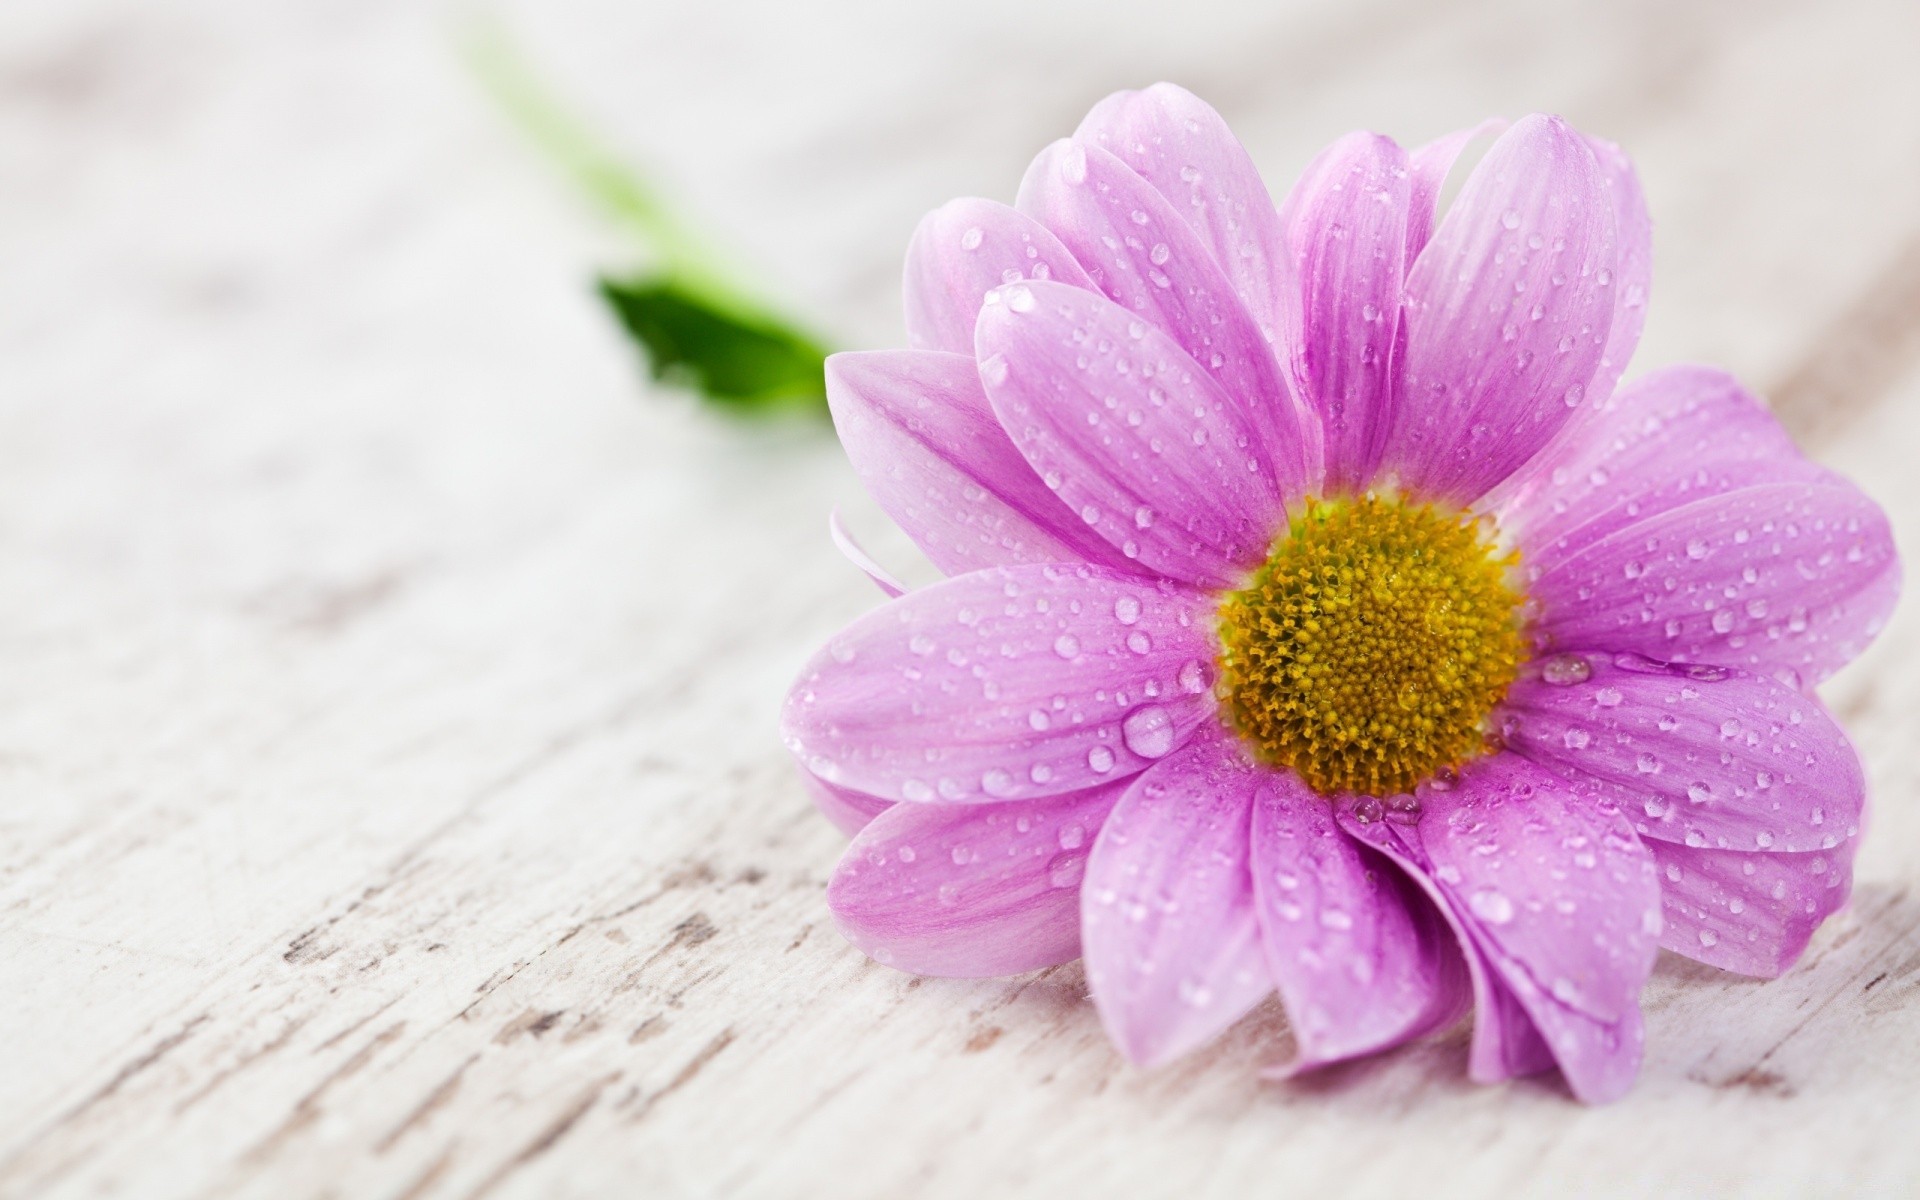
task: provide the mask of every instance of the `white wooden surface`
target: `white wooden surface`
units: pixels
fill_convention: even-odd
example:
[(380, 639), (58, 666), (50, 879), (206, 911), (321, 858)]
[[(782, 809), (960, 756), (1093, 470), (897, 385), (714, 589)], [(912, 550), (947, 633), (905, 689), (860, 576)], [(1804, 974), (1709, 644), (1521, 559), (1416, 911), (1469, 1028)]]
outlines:
[[(449, 50), (464, 10), (359, 0), (252, 3), (14, 0), (0, 9), (0, 1196), (270, 1197), (1644, 1194), (1655, 1188), (1765, 1195), (1920, 1194), (1920, 611), (1910, 604), (1871, 653), (1828, 689), (1868, 761), (1877, 804), (1852, 904), (1786, 979), (1762, 985), (1664, 958), (1647, 993), (1650, 1050), (1638, 1091), (1614, 1108), (1582, 1109), (1549, 1080), (1478, 1090), (1463, 1082), (1464, 1034), (1288, 1085), (1258, 1084), (1254, 1068), (1286, 1053), (1285, 1019), (1266, 1009), (1213, 1050), (1158, 1074), (1132, 1071), (1104, 1043), (1076, 965), (1010, 981), (918, 981), (868, 963), (834, 934), (821, 893), (842, 839), (811, 813), (774, 737), (775, 704), (809, 648), (876, 597), (827, 545), (822, 514), (837, 502), (882, 555), (904, 556), (819, 428), (734, 426), (645, 388), (584, 280), (623, 249), (493, 115)], [(505, 14), (541, 67), (780, 294), (851, 346), (899, 342), (894, 279), (917, 215), (956, 193), (1010, 194), (1025, 158), (1111, 88), (1174, 77), (1215, 101), (1280, 189), (1320, 142), (1364, 124), (1413, 141), (1491, 113), (1550, 108), (1627, 145), (1642, 164), (1659, 229), (1652, 316), (1637, 367), (1701, 357), (1772, 391), (1789, 425), (1887, 504), (1910, 551), (1920, 540), (1920, 9), (1886, 3), (1246, 3), (1178, 16), (1106, 3), (840, 7), (527, 0)]]

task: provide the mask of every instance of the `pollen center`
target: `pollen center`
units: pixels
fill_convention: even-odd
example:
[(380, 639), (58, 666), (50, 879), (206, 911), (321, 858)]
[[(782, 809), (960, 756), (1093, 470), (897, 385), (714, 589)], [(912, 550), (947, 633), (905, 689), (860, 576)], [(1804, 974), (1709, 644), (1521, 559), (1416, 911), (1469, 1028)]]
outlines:
[(1246, 589), (1227, 595), (1220, 610), (1224, 678), (1236, 727), (1267, 760), (1291, 768), (1320, 793), (1398, 794), (1485, 751), (1487, 716), (1509, 687), (1526, 653), (1517, 612), (1521, 598), (1507, 582), (1518, 553), (1500, 553), (1468, 514), (1369, 495), (1310, 503)]

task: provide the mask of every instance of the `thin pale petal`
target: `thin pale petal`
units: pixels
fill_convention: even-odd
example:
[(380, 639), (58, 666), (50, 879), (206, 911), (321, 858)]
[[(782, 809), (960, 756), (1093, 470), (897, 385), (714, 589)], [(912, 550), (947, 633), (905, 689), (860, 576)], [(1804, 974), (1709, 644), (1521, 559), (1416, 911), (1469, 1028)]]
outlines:
[(1616, 230), (1616, 264), (1610, 284), (1614, 292), (1612, 322), (1595, 384), (1588, 389), (1590, 402), (1599, 406), (1618, 384), (1637, 346), (1643, 328), (1652, 279), (1652, 221), (1644, 192), (1631, 160), (1617, 144), (1602, 139), (1586, 138), (1604, 178)]
[(908, 589), (898, 578), (888, 571), (863, 548), (846, 527), (836, 506), (829, 514), (829, 537), (845, 558), (860, 570), (889, 598), (895, 598), (905, 594)]
[(1202, 1045), (1224, 1031), (1273, 990), (1261, 950), (1248, 865), (1250, 808), (1258, 769), (1235, 758), (1225, 738), (1204, 738), (1137, 778), (1114, 809), (1090, 857), (1082, 896), (1083, 942), (1089, 986), (1109, 1036), (1131, 1060), (1146, 1067), (1166, 1062)]
[[(1817, 700), (1768, 678), (1721, 666), (1667, 664), (1632, 653), (1557, 655), (1514, 685), (1498, 721), (1506, 747), (1557, 773), (1596, 780), (1619, 802), (1642, 837), (1699, 847), (1780, 852), (1830, 850), (1857, 837), (1865, 794), (1862, 768), (1846, 737)], [(1585, 675), (1579, 682), (1550, 682)]]
[(979, 198), (956, 199), (928, 214), (916, 229), (907, 253), (904, 292), (906, 327), (911, 347), (971, 354), (974, 328), (984, 295), (995, 287), (1025, 279), (1050, 279), (1075, 286), (1092, 287), (1091, 281), (1073, 256), (1046, 227), (1007, 205)]
[(834, 637), (801, 672), (783, 711), (783, 737), (800, 763), (830, 783), (885, 798), (915, 801), (994, 801), (1062, 794), (1130, 775), (1174, 751), (1214, 710), (1206, 596), (1085, 565), (1031, 565), (983, 570), (928, 586), (874, 609)]
[(1299, 1054), (1294, 1071), (1382, 1050), (1444, 1028), (1466, 1013), (1472, 996), (1466, 967), (1447, 925), (1420, 890), (1378, 853), (1352, 840), (1339, 828), (1330, 803), (1290, 773), (1269, 771), (1258, 782), (1252, 821), (1251, 870), (1256, 908), (1266, 960), (1291, 1019)]
[(1642, 375), (1619, 390), (1601, 412), (1563, 432), (1554, 444), (1491, 493), (1483, 504), (1537, 572), (1549, 569), (1609, 534), (1695, 500), (1763, 483), (1826, 478), (1824, 470), (1805, 459), (1765, 404), (1724, 371), (1701, 366), (1673, 366)]
[(900, 804), (873, 819), (847, 848), (828, 886), (828, 903), (846, 939), (878, 961), (905, 971), (934, 976), (985, 977), (1020, 973), (1072, 960), (1080, 955), (1080, 885), (1092, 843), (1125, 785), (1113, 784), (1067, 795), (996, 805)]
[(1311, 163), (1287, 200), (1283, 216), (1290, 259), (1289, 282), (1299, 293), (1289, 297), (1288, 362), (1295, 390), (1318, 416), (1327, 489), (1335, 492), (1362, 489), (1373, 477), (1391, 420), (1391, 364), (1405, 270), (1405, 249), (1410, 180), (1406, 154), (1391, 138), (1356, 132), (1333, 143)]
[(1656, 842), (1648, 844), (1659, 866), (1665, 924), (1662, 946), (1690, 958), (1744, 975), (1777, 978), (1797, 962), (1818, 926), (1849, 899), (1855, 840), (1830, 851), (1774, 853), (1699, 848)]
[(972, 356), (910, 350), (839, 353), (827, 359), (826, 386), (837, 431), (852, 464), (873, 497), (943, 572), (957, 574), (983, 567), (1023, 562), (1090, 561), (1125, 568), (1126, 560), (1062, 506), (1013, 446), (988, 404)]
[(1283, 247), (1275, 206), (1249, 154), (1217, 111), (1183, 88), (1163, 82), (1138, 91), (1117, 92), (1098, 103), (1073, 134), (1076, 140), (1097, 145), (1113, 154), (1159, 191), (1202, 239), (1254, 319), (1270, 337), (1277, 336), (1279, 304), (1277, 293)]
[(1537, 572), (1528, 590), (1543, 610), (1537, 627), (1545, 647), (1629, 649), (1665, 661), (1735, 665), (1760, 673), (1791, 676), (1798, 686), (1813, 686), (1856, 656), (1882, 628), (1898, 595), (1900, 571), (1887, 518), (1877, 505), (1849, 483), (1832, 476), (1822, 481), (1763, 484), (1694, 501), (1617, 530), (1576, 555)]
[[(1592, 1103), (1616, 1099), (1631, 1086), (1645, 1041), (1638, 996), (1653, 966), (1661, 924), (1659, 891), (1652, 855), (1640, 842), (1622, 814), (1604, 799), (1514, 755), (1495, 755), (1464, 767), (1456, 783), (1444, 790), (1421, 787), (1422, 817), (1413, 825), (1361, 821), (1357, 807), (1342, 809), (1343, 825), (1375, 844), (1385, 829), (1428, 878), (1513, 1000), (1537, 1028), (1577, 1097)], [(1511, 1044), (1496, 1055), (1490, 1047), (1475, 1046), (1474, 1073), (1505, 1074), (1517, 1057)]]
[(1490, 118), (1473, 127), (1455, 131), (1417, 148), (1409, 154), (1410, 200), (1406, 231), (1405, 262), (1414, 262), (1431, 237), (1444, 187), (1460, 156), (1475, 139), (1497, 137), (1508, 128), (1509, 122), (1502, 118)]
[(895, 806), (895, 802), (829, 784), (801, 766), (798, 772), (817, 810), (844, 833), (851, 837), (857, 834), (878, 815)]
[(1041, 153), (1022, 182), (1016, 206), (1049, 227), (1076, 256), (1101, 292), (1125, 309), (1164, 330), (1225, 391), (1256, 435), (1251, 453), (1263, 460), (1287, 497), (1301, 495), (1306, 489), (1307, 463), (1299, 419), (1271, 346), (1202, 239), (1161, 193), (1118, 158), (1097, 146), (1064, 139)]
[(981, 313), (976, 346), (989, 399), (1015, 445), (1063, 502), (1128, 559), (1166, 577), (1217, 587), (1231, 585), (1264, 558), (1271, 537), (1286, 524), (1277, 484), (1256, 450), (1243, 410), (1159, 328), (1096, 294), (1057, 284), (1013, 285)]
[(1383, 466), (1420, 499), (1472, 502), (1550, 442), (1592, 385), (1611, 327), (1615, 259), (1613, 219), (1603, 177), (1584, 139), (1556, 118), (1533, 116), (1520, 121), (1493, 145), (1408, 273), (1405, 296), (1406, 347), (1396, 359), (1395, 413)]

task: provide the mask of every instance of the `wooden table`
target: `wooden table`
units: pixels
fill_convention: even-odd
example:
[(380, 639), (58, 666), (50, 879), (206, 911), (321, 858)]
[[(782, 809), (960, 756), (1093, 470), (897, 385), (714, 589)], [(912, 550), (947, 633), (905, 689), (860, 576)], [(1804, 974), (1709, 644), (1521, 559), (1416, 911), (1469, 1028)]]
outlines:
[[(1920, 1193), (1920, 606), (1908, 604), (1870, 653), (1826, 689), (1867, 759), (1876, 806), (1853, 900), (1786, 979), (1757, 984), (1666, 956), (1648, 989), (1649, 1051), (1639, 1089), (1615, 1107), (1581, 1108), (1551, 1078), (1480, 1089), (1463, 1081), (1464, 1034), (1285, 1085), (1255, 1080), (1289, 1045), (1283, 1016), (1265, 1008), (1213, 1050), (1155, 1074), (1129, 1069), (1104, 1042), (1077, 965), (1001, 982), (917, 980), (867, 962), (834, 933), (821, 892), (843, 839), (811, 811), (774, 735), (776, 702), (810, 648), (877, 597), (827, 544), (823, 514), (837, 502), (882, 558), (906, 559), (822, 427), (738, 425), (653, 391), (586, 285), (625, 248), (501, 121), (453, 53), (462, 5), (47, 2), (0, 7), (0, 1179), (5, 1196), (698, 1196), (1904, 1194)], [(1920, 7), (1887, 3), (1238, 3), (1180, 16), (1104, 3), (838, 6), (523, 1), (503, 14), (543, 71), (775, 294), (847, 345), (896, 344), (899, 259), (917, 216), (956, 193), (1010, 196), (1025, 159), (1109, 89), (1169, 76), (1216, 102), (1280, 190), (1321, 142), (1360, 125), (1415, 141), (1493, 113), (1554, 109), (1638, 156), (1658, 223), (1656, 292), (1637, 370), (1682, 358), (1720, 362), (1765, 391), (1815, 455), (1860, 480), (1920, 548)]]

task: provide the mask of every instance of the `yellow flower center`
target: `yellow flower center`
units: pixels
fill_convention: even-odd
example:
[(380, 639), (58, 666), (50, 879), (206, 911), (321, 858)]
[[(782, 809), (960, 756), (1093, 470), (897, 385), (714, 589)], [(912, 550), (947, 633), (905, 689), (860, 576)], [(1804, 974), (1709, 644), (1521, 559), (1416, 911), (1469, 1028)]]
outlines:
[(1270, 761), (1291, 768), (1322, 794), (1395, 795), (1486, 750), (1485, 722), (1526, 657), (1518, 613), (1521, 598), (1507, 581), (1519, 554), (1499, 552), (1471, 515), (1371, 495), (1310, 503), (1245, 590), (1228, 594), (1220, 607), (1223, 679), (1236, 728)]

